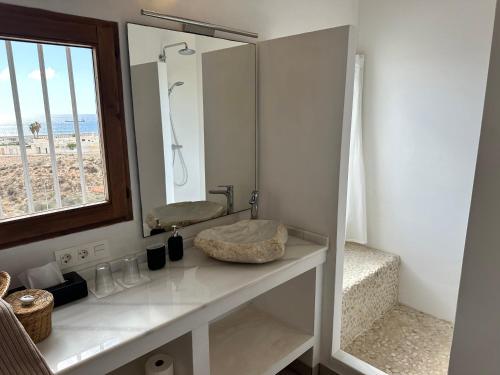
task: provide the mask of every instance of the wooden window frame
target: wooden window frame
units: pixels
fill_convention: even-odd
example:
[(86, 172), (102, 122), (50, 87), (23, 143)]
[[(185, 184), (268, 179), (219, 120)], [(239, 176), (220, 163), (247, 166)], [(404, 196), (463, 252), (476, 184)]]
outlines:
[(0, 38), (7, 39), (90, 47), (94, 49), (96, 74), (98, 78), (95, 83), (99, 98), (101, 126), (108, 194), (108, 198), (106, 202), (81, 207), (69, 208), (61, 211), (42, 213), (36, 216), (24, 217), (0, 223), (0, 249), (6, 248), (125, 221), (133, 220), (124, 110), (119, 44), (118, 24), (114, 22), (59, 13), (38, 9), (5, 4), (0, 4)]

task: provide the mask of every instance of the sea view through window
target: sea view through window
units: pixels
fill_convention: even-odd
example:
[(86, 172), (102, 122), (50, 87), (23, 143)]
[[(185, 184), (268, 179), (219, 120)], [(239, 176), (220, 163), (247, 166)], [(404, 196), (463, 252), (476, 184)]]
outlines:
[(0, 221), (103, 202), (108, 199), (98, 97), (96, 93), (96, 88), (93, 50), (91, 48), (6, 40), (0, 39)]

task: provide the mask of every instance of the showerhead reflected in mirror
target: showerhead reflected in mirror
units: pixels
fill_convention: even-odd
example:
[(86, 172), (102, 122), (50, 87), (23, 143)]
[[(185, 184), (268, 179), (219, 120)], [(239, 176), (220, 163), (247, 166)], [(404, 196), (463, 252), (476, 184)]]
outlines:
[(139, 25), (128, 24), (130, 66), (144, 235), (148, 236), (162, 229), (169, 231), (172, 225), (185, 226), (251, 208), (248, 202), (252, 191), (256, 188), (255, 46), (251, 44)]
[(163, 45), (162, 52), (159, 56), (159, 60), (162, 62), (166, 62), (166, 53), (168, 48), (171, 48), (179, 46), (183, 46), (183, 48), (179, 49), (178, 52), (181, 55), (185, 56), (189, 56), (194, 54), (197, 52), (193, 49), (189, 48), (187, 43), (185, 42), (180, 42), (178, 43), (168, 44), (164, 46)]
[(179, 50), (178, 53), (182, 55), (187, 56), (195, 54), (195, 50), (191, 49), (187, 47), (184, 48)]
[(185, 83), (181, 81), (178, 81), (176, 82), (169, 87), (168, 92), (169, 96), (171, 95), (175, 87), (180, 86), (181, 86)]

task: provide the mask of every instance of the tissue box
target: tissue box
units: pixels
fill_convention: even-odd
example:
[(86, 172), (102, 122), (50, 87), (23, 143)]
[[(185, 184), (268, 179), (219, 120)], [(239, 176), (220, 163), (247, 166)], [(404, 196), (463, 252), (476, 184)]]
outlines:
[[(54, 307), (60, 306), (88, 296), (87, 282), (76, 272), (70, 272), (63, 275), (65, 281), (64, 283), (51, 287), (44, 289), (53, 294), (54, 300)], [(11, 292), (19, 291), (25, 289), (24, 287), (20, 287), (10, 291)]]
[(76, 272), (71, 272), (63, 274), (65, 281), (64, 283), (45, 289), (54, 295), (54, 305), (55, 307), (63, 305), (88, 296), (88, 290), (86, 281)]

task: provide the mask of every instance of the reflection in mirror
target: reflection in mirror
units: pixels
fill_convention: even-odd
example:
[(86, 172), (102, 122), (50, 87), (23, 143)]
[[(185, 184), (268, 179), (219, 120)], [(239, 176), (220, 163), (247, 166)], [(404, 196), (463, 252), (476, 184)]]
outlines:
[(256, 126), (255, 45), (251, 44), (139, 25), (129, 24), (128, 31), (131, 78), (144, 236), (148, 236), (162, 230), (170, 230), (172, 225), (184, 226), (249, 209), (249, 199), (256, 186)]

